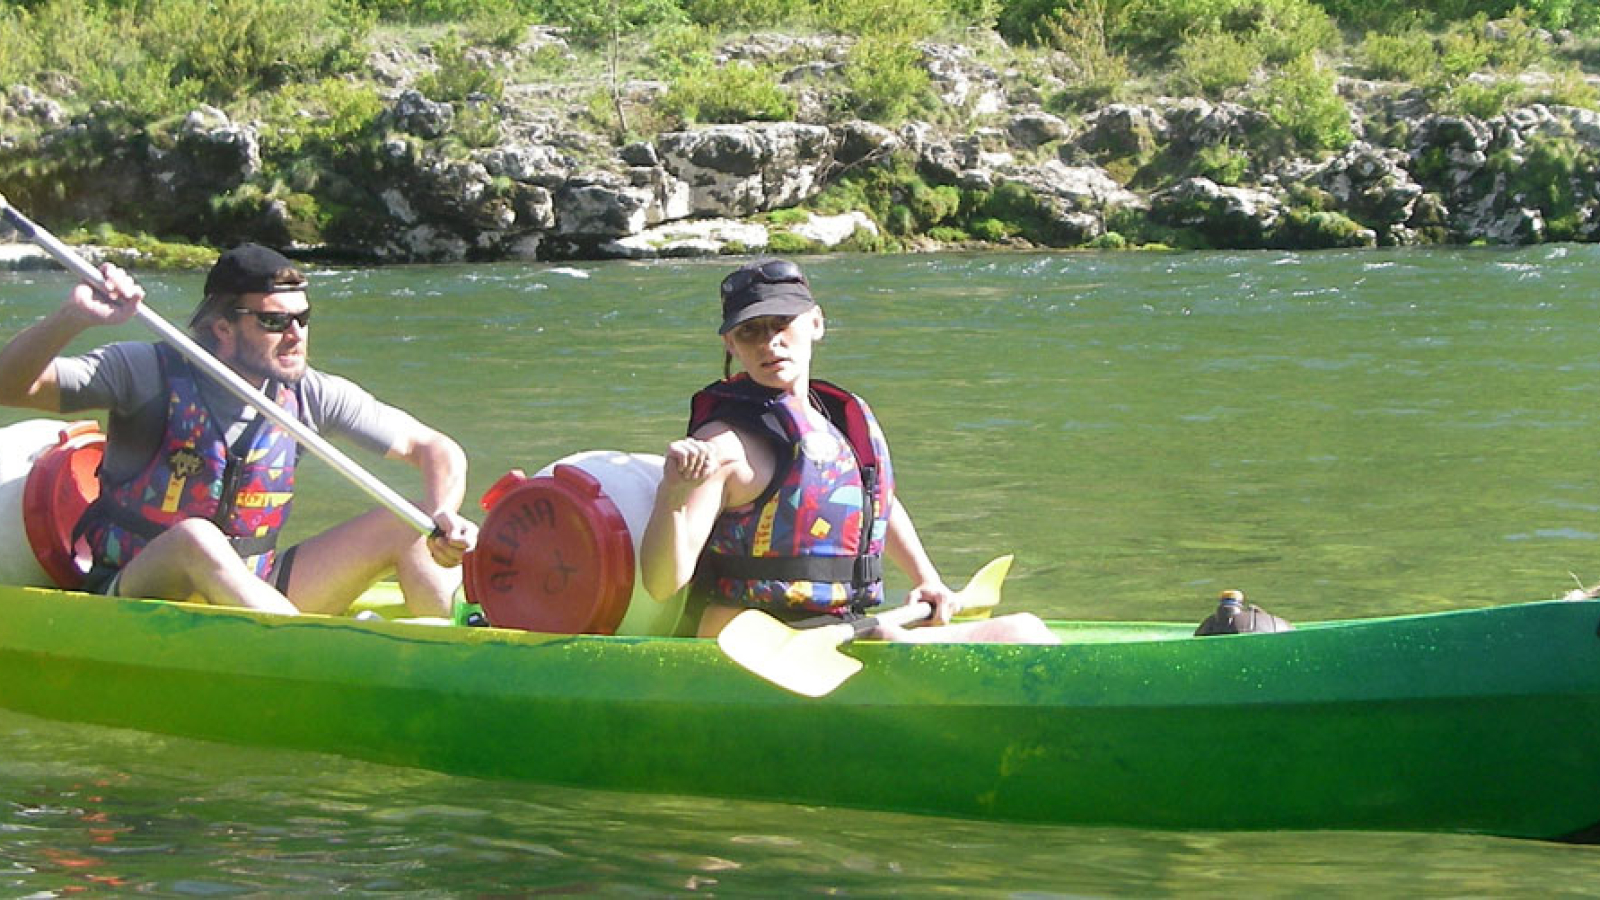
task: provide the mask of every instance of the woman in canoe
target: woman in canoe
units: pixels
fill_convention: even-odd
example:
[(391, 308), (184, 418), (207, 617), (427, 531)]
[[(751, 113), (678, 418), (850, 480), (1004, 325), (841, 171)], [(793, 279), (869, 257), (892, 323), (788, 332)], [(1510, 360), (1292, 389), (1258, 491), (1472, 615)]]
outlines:
[[(664, 474), (641, 546), (642, 581), (650, 595), (665, 600), (693, 580), (686, 611), (687, 629), (714, 636), (740, 611), (754, 607), (789, 621), (819, 616), (860, 617), (883, 602), (882, 560), (885, 555), (914, 583), (907, 602), (927, 602), (933, 609), (933, 628), (883, 628), (881, 636), (892, 640), (1054, 643), (1056, 639), (1036, 616), (1023, 613), (951, 625), (956, 601), (924, 549), (907, 510), (897, 497), (887, 444), (868, 406), (859, 397), (810, 375), (814, 344), (824, 336), (825, 320), (798, 265), (773, 259), (749, 263), (723, 279), (721, 290), (725, 377), (693, 395), (687, 436), (668, 446)], [(736, 359), (742, 372), (728, 375)]]

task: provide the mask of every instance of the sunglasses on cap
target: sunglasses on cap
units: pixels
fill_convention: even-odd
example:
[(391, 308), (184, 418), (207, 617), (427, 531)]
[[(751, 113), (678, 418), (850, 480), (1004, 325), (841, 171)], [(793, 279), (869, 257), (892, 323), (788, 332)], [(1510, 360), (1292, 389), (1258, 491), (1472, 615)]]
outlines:
[(758, 266), (739, 269), (728, 275), (721, 283), (721, 294), (724, 299), (743, 293), (755, 284), (801, 284), (809, 287), (809, 282), (796, 264), (787, 260), (770, 260)]
[(297, 324), (303, 329), (308, 327), (312, 312), (309, 307), (297, 313), (293, 313), (278, 311), (259, 311), (237, 307), (233, 310), (238, 314), (253, 316), (261, 329), (269, 333), (281, 333), (287, 331), (291, 322)]

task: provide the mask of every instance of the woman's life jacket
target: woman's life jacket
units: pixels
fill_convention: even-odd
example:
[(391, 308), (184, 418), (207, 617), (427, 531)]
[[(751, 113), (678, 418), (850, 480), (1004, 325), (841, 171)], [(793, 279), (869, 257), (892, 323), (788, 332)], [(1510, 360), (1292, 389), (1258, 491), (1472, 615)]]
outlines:
[(745, 375), (712, 384), (693, 396), (689, 433), (712, 421), (722, 421), (770, 441), (778, 465), (765, 491), (749, 505), (724, 511), (716, 521), (696, 569), (691, 595), (702, 602), (763, 609), (792, 617), (805, 614), (857, 612), (883, 602), (882, 555), (893, 498), (894, 481), (885, 439), (869, 408), (860, 398), (826, 382), (811, 381), (810, 402), (828, 418), (827, 427), (816, 427), (802, 406), (806, 400), (758, 385)]
[[(122, 482), (111, 482), (101, 468), (100, 495), (86, 510), (76, 528), (89, 542), (96, 567), (119, 569), (133, 559), (149, 541), (184, 519), (201, 518), (214, 522), (257, 574), (264, 577), (272, 570), (277, 537), (288, 518), (292, 500), (297, 447), (293, 437), (261, 415), (246, 426), (231, 448), (226, 442), (224, 427), (205, 405), (194, 369), (173, 349), (163, 344), (156, 347), (168, 394), (165, 432), (159, 448), (140, 472)], [(266, 392), (291, 416), (297, 416), (301, 402), (295, 389), (274, 382)]]

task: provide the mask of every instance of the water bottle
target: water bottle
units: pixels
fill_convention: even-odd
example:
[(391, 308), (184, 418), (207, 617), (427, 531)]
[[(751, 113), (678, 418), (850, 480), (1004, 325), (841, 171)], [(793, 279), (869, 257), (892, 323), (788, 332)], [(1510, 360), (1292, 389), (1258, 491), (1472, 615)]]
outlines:
[(1242, 591), (1234, 590), (1225, 590), (1220, 595), (1217, 610), (1203, 621), (1195, 633), (1197, 636), (1221, 634), (1238, 634), (1245, 615), (1245, 597)]
[(1287, 621), (1246, 602), (1244, 593), (1237, 590), (1227, 590), (1220, 593), (1217, 611), (1204, 620), (1195, 632), (1196, 636), (1265, 632), (1269, 633), (1295, 630), (1294, 626)]

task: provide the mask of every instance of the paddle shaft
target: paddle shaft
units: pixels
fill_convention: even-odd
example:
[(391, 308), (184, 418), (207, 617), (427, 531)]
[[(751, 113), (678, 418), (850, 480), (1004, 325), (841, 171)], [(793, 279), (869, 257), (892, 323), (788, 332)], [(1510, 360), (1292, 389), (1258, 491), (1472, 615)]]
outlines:
[[(225, 387), (230, 393), (253, 408), (420, 533), (430, 535), (438, 532), (438, 526), (418, 507), (364, 470), (341, 451), (289, 414), (279, 405), (218, 360), (186, 334), (169, 323), (146, 304), (139, 303), (136, 310), (137, 317), (187, 359)], [(73, 249), (27, 218), (0, 195), (0, 215), (30, 241), (39, 246), (58, 262), (105, 296), (107, 290), (102, 274)]]
[(925, 601), (919, 601), (890, 609), (878, 614), (861, 618), (847, 623), (853, 632), (851, 640), (862, 637), (880, 626), (903, 626), (920, 622), (930, 618), (934, 612), (932, 605)]

